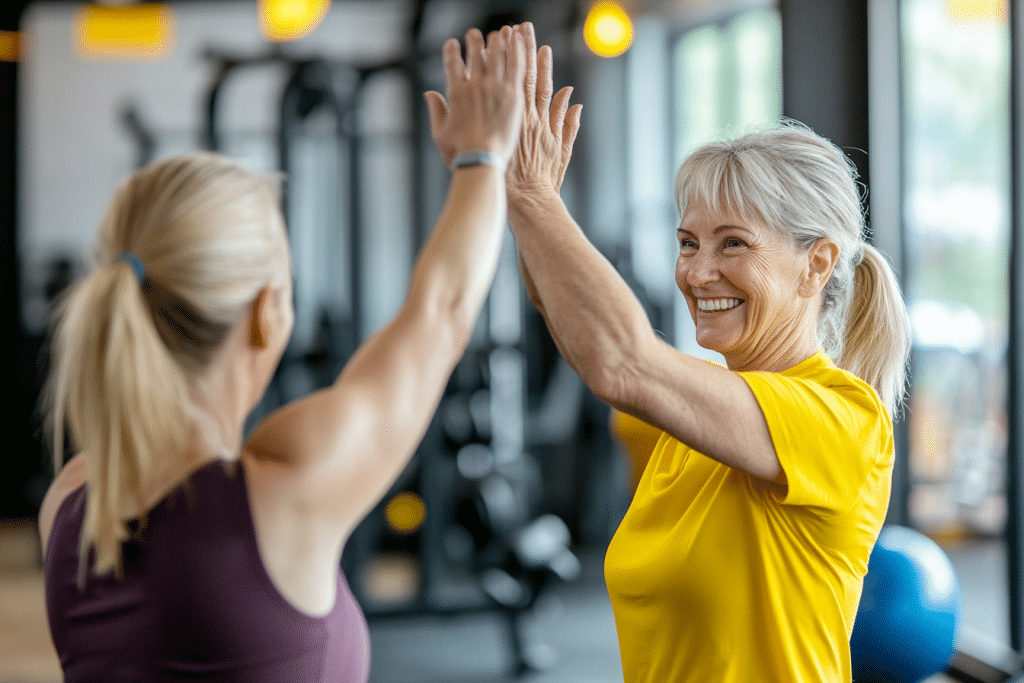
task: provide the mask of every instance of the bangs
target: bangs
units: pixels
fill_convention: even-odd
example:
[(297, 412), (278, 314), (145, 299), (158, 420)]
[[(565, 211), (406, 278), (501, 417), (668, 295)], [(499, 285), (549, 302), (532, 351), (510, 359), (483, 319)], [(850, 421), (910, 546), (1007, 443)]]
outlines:
[(779, 228), (779, 216), (770, 215), (766, 208), (775, 204), (765, 194), (776, 194), (770, 190), (778, 186), (778, 182), (768, 170), (765, 162), (755, 150), (735, 148), (730, 142), (708, 144), (695, 152), (683, 163), (677, 175), (675, 187), (678, 208), (681, 218), (691, 204), (707, 209), (724, 212), (747, 221), (752, 221)]

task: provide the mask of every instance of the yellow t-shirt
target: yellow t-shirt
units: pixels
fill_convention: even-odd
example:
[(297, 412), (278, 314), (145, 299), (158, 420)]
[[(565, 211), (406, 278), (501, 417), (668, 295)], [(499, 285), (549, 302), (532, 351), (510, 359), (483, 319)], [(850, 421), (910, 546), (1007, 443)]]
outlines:
[(885, 517), (889, 499), (893, 458), (892, 426), (885, 408), (869, 385), (835, 365), (821, 352), (782, 373), (740, 373), (762, 407), (788, 486), (778, 486), (712, 460), (663, 433), (646, 468), (633, 501), (606, 552), (605, 575), (615, 617), (626, 683), (662, 683), (850, 682), (851, 675), (849, 643), (870, 554)]

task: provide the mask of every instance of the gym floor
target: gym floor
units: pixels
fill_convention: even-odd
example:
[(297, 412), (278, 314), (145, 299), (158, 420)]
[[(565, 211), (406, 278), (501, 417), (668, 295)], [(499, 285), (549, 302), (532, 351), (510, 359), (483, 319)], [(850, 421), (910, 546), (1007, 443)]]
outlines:
[[(373, 656), (371, 683), (505, 683), (519, 680), (540, 683), (620, 683), (622, 678), (614, 625), (602, 574), (602, 556), (598, 553), (582, 557), (584, 570), (578, 582), (555, 587), (539, 601), (534, 612), (523, 624), (524, 635), (536, 660), (545, 662), (545, 667), (519, 679), (513, 674), (506, 623), (497, 615), (480, 613), (453, 618), (419, 617), (371, 621)], [(43, 590), (34, 525), (30, 522), (0, 523), (0, 683), (60, 683), (61, 675), (49, 637), (43, 605)], [(951, 679), (939, 675), (928, 683), (940, 683)]]

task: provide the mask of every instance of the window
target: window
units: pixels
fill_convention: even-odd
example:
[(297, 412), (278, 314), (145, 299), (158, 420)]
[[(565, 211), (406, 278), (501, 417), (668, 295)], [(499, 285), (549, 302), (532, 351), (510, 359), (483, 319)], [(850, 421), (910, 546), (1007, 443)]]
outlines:
[[(778, 13), (773, 9), (753, 9), (719, 22), (701, 25), (683, 33), (674, 47), (676, 147), (674, 168), (678, 168), (687, 154), (703, 143), (761, 124), (769, 124), (780, 120), (782, 104), (781, 77), (781, 29)], [(675, 338), (680, 349), (699, 357), (721, 360), (717, 355), (696, 345), (692, 320), (682, 297), (677, 297)]]
[(677, 108), (677, 154), (679, 162), (696, 146), (732, 131), (757, 124), (775, 122), (781, 115), (781, 35), (778, 15), (774, 10), (758, 9), (743, 13), (726, 22), (704, 25), (683, 34), (675, 49)]
[(1008, 590), (1005, 552), (1007, 415), (1006, 411), (1009, 242), (1009, 30), (1004, 8), (996, 2), (965, 3), (943, 0), (902, 0), (905, 199), (907, 262), (906, 293), (915, 332), (909, 416), (910, 486), (908, 509), (911, 524), (941, 542), (959, 574), (963, 599), (962, 625), (1009, 644)]

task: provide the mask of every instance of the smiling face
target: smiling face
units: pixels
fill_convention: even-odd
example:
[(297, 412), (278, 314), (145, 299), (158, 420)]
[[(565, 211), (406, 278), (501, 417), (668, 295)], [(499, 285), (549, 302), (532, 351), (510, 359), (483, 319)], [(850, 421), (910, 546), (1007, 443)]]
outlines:
[(819, 347), (816, 331), (817, 313), (820, 309), (820, 271), (826, 265), (817, 261), (823, 245), (817, 244), (806, 250), (800, 249), (782, 231), (737, 216), (692, 204), (687, 208), (678, 232), (680, 249), (676, 269), (676, 281), (686, 300), (696, 327), (697, 342), (703, 347), (721, 353), (732, 370), (780, 370), (790, 367), (812, 355)]

